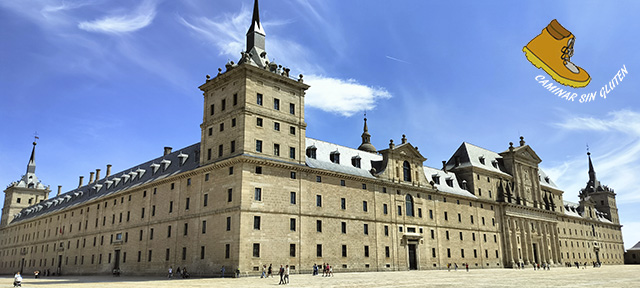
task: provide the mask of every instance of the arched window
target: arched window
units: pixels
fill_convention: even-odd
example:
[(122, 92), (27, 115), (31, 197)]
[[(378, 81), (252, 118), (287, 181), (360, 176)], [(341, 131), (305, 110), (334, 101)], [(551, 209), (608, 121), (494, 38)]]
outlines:
[(414, 205), (413, 198), (411, 195), (407, 194), (406, 197), (406, 216), (414, 217), (414, 211), (413, 207)]
[(411, 181), (411, 169), (410, 165), (408, 161), (404, 161), (403, 166), (403, 177), (404, 181)]

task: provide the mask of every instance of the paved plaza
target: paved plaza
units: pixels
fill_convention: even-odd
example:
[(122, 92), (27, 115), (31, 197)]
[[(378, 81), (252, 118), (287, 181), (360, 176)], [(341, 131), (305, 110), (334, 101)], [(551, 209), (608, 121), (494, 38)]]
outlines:
[[(294, 287), (456, 287), (460, 288), (477, 287), (537, 287), (640, 287), (640, 265), (623, 265), (598, 268), (577, 269), (573, 268), (553, 268), (549, 271), (498, 269), (486, 269), (465, 271), (461, 269), (457, 271), (414, 271), (392, 272), (343, 273), (336, 273), (334, 277), (329, 278), (307, 275), (291, 275), (289, 286)], [(71, 276), (67, 277), (52, 277), (37, 279), (30, 277), (24, 278), (23, 287), (156, 287), (273, 287), (278, 286), (278, 278), (262, 279), (258, 277), (249, 277), (236, 279), (230, 278), (223, 278), (176, 279), (170, 280), (159, 277), (129, 277), (125, 276), (118, 278), (110, 276)], [(11, 287), (12, 278), (6, 276), (0, 277), (0, 287)]]

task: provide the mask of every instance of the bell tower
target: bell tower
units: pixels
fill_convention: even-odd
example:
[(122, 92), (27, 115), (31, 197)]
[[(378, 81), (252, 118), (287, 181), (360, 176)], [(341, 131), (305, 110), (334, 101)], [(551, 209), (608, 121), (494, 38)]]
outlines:
[(45, 186), (40, 182), (35, 174), (36, 165), (35, 162), (35, 148), (37, 144), (34, 140), (31, 156), (27, 166), (27, 170), (20, 180), (11, 183), (4, 192), (5, 196), (0, 223), (0, 227), (4, 227), (14, 219), (16, 214), (20, 212), (22, 209), (43, 201), (47, 199), (50, 191), (49, 186)]
[(304, 95), (309, 86), (303, 83), (301, 74), (296, 80), (289, 76), (290, 69), (269, 60), (266, 50), (265, 32), (260, 22), (258, 0), (255, 0), (251, 24), (246, 36), (246, 51), (242, 51), (238, 64), (231, 61), (225, 64), (225, 70), (219, 68), (217, 75), (212, 78), (208, 75), (205, 83), (199, 87), (204, 97), (203, 121), (201, 125), (201, 149), (200, 164), (205, 165), (240, 155), (250, 155), (297, 163), (304, 163), (306, 131), (306, 124), (304, 120)]
[(596, 174), (590, 155), (592, 154), (588, 151), (589, 172), (588, 170), (589, 180), (585, 188), (581, 190), (580, 195), (581, 198), (585, 198), (589, 197), (595, 204), (595, 208), (600, 212), (605, 213), (604, 217), (616, 224), (619, 224), (619, 219), (614, 190), (605, 185), (602, 185), (596, 176)]

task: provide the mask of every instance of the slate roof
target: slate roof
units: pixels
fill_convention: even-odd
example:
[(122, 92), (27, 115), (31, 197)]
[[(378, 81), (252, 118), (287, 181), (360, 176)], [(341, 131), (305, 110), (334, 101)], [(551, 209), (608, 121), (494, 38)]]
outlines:
[(540, 168), (538, 169), (539, 173), (540, 184), (543, 186), (545, 186), (550, 187), (555, 189), (559, 189), (552, 179)]
[[(424, 166), (423, 169), (426, 177), (429, 182), (434, 181), (434, 177), (439, 177), (439, 184), (435, 184), (436, 188), (440, 191), (446, 193), (458, 195), (477, 199), (477, 197), (468, 191), (460, 187), (455, 173), (451, 172), (446, 172), (440, 169), (433, 168)], [(451, 180), (448, 184), (447, 180)], [(451, 183), (451, 186), (447, 185)]]
[[(572, 202), (564, 200), (563, 199), (564, 209), (564, 214), (569, 216), (581, 218), (585, 218), (579, 213), (578, 209), (580, 205), (577, 203)], [(599, 210), (594, 209), (595, 211), (596, 219), (601, 222), (612, 224), (612, 222), (604, 217), (602, 213), (603, 212), (597, 211)]]
[(640, 240), (639, 242), (635, 244), (635, 245), (631, 248), (626, 251), (635, 250), (640, 250)]
[(150, 161), (129, 168), (94, 182), (72, 190), (58, 196), (50, 198), (39, 203), (23, 209), (17, 214), (11, 223), (15, 223), (82, 204), (82, 203), (107, 196), (115, 193), (174, 175), (192, 170), (199, 167), (199, 158), (200, 142), (178, 150), (165, 156), (159, 157)]
[(463, 142), (462, 144), (449, 160), (446, 164), (447, 170), (452, 170), (455, 166), (455, 157), (458, 156), (460, 164), (457, 168), (472, 167), (477, 167), (500, 174), (510, 175), (503, 171), (502, 164), (502, 157), (497, 153), (480, 147), (466, 142)]
[[(363, 177), (371, 178), (375, 178), (370, 172), (372, 165), (372, 161), (382, 161), (382, 155), (374, 153), (359, 150), (311, 138), (306, 138), (306, 148), (315, 147), (316, 151), (316, 158), (306, 157), (306, 164), (310, 167)], [(331, 152), (339, 152), (340, 163), (333, 163), (330, 159)], [(352, 157), (360, 157), (361, 168), (352, 166)]]

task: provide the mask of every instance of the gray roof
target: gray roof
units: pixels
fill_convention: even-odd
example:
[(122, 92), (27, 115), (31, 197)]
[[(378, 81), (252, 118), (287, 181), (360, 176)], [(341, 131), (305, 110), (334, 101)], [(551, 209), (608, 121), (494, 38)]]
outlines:
[(463, 142), (462, 144), (446, 164), (447, 170), (452, 170), (455, 166), (455, 157), (458, 156), (460, 163), (459, 167), (463, 168), (466, 167), (477, 167), (500, 174), (509, 175), (502, 170), (502, 157), (497, 153), (480, 147), (466, 142)]
[[(478, 198), (468, 191), (460, 187), (455, 173), (451, 172), (446, 172), (440, 169), (433, 168), (429, 167), (423, 167), (423, 170), (427, 179), (429, 182), (434, 181), (432, 178), (439, 177), (439, 184), (435, 184), (437, 190), (446, 193), (473, 198)], [(446, 180), (451, 180), (448, 184)], [(448, 185), (451, 184), (451, 186)]]
[[(375, 178), (370, 172), (372, 165), (372, 161), (382, 161), (382, 156), (378, 154), (359, 150), (311, 138), (306, 138), (306, 145), (307, 149), (315, 146), (316, 152), (316, 158), (306, 157), (306, 164), (310, 167), (363, 177), (371, 178)], [(330, 159), (331, 153), (335, 153), (339, 153), (340, 163), (333, 163)], [(360, 168), (356, 167), (352, 165), (352, 160), (355, 156), (360, 158)]]
[(633, 250), (640, 250), (640, 240), (639, 242), (635, 244), (632, 248), (631, 248), (626, 251)]
[[(575, 217), (581, 218), (585, 218), (579, 213), (578, 209), (580, 205), (577, 203), (572, 202), (564, 200), (563, 199), (564, 208), (565, 206), (564, 213), (565, 215)], [(595, 212), (596, 218), (598, 221), (611, 224), (612, 222), (609, 220), (605, 218), (603, 213), (594, 208)]]
[(130, 168), (78, 188), (23, 209), (16, 215), (12, 222), (14, 223), (72, 207), (122, 191), (174, 175), (195, 169), (199, 167), (199, 156), (200, 143), (197, 143), (169, 154)]
[(556, 189), (559, 189), (550, 177), (540, 168), (538, 169), (539, 173), (539, 177), (540, 183), (542, 186), (545, 186)]

